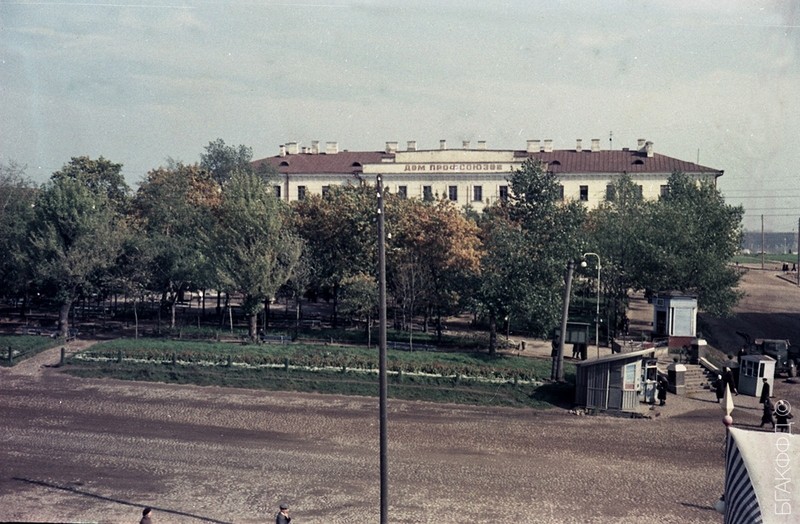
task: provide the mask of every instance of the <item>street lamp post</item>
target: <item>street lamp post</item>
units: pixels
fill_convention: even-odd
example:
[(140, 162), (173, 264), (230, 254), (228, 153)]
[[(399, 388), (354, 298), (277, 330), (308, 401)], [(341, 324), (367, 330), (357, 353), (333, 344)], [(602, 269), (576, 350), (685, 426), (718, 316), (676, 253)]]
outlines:
[(588, 252), (583, 254), (583, 261), (580, 263), (583, 268), (587, 267), (586, 258), (588, 256), (593, 256), (597, 258), (597, 288), (596, 311), (595, 324), (596, 330), (596, 336), (595, 340), (597, 347), (597, 357), (600, 358), (600, 341), (599, 337), (600, 309), (600, 299), (601, 287), (600, 280), (601, 262), (598, 253)]

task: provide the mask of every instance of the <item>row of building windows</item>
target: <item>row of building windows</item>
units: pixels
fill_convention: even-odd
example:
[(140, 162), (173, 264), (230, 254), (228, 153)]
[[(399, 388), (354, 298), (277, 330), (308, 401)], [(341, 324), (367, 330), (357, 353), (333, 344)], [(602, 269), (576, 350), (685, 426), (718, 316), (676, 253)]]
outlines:
[[(484, 197), (482, 186), (472, 186), (472, 202), (482, 202)], [(422, 186), (422, 196), (423, 200), (430, 201), (434, 200), (433, 186), (427, 185)], [(458, 186), (450, 185), (447, 189), (447, 196), (450, 201), (458, 202)], [(589, 185), (579, 185), (579, 201), (589, 201)], [(616, 196), (614, 185), (610, 184), (606, 186), (606, 200), (613, 201)], [(508, 185), (499, 186), (499, 199), (502, 201), (508, 201)], [(307, 186), (297, 186), (297, 200), (304, 200), (307, 195)], [(404, 199), (408, 198), (408, 186), (404, 185), (400, 185), (397, 189), (397, 193), (399, 197)], [(660, 185), (660, 196), (663, 197), (667, 195), (668, 189), (668, 185)], [(281, 199), (281, 186), (277, 185), (274, 188), (275, 195)], [(564, 186), (559, 184), (559, 195), (560, 199), (564, 200)], [(331, 186), (322, 186), (322, 196), (327, 196)], [(642, 197), (643, 186), (636, 186), (639, 197)]]

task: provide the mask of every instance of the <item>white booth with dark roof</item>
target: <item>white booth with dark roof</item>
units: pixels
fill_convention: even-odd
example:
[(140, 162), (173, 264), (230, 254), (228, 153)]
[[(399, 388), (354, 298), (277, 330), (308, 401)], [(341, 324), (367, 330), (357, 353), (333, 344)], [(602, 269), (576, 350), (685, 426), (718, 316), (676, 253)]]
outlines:
[(585, 408), (606, 411), (637, 412), (640, 410), (640, 396), (643, 386), (643, 360), (650, 359), (654, 356), (655, 349), (650, 348), (626, 353), (618, 353), (596, 359), (582, 361), (576, 364), (576, 404)]

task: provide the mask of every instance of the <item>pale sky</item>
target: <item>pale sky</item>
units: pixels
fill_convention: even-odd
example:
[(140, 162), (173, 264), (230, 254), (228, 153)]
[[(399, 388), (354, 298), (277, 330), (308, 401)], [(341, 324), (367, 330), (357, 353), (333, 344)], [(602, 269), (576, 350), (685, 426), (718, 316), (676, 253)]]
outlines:
[(663, 1), (445, 0), (441, 1), (321, 0), (303, 2), (252, 0), (82, 0), (78, 1), (0, 0), (0, 161), (27, 164), (27, 175), (41, 183), (75, 155), (102, 156), (122, 164), (127, 181), (135, 188), (148, 170), (163, 165), (168, 158), (194, 163), (209, 142), (221, 137), (228, 145), (248, 144), (257, 158), (275, 155), (284, 142), (338, 141), (341, 150), (382, 150), (386, 141), (416, 140), (420, 149), (438, 148), (439, 138), (458, 148), (463, 140), (487, 140), (487, 148), (524, 149), (526, 139), (552, 139), (555, 149), (574, 148), (576, 139), (600, 138), (603, 148), (635, 147), (638, 137), (653, 141), (655, 151), (726, 171), (718, 184), (729, 202), (746, 206), (745, 228), (759, 231), (762, 213), (767, 231), (798, 231), (800, 180), (797, 143), (800, 139), (800, 9), (797, 1), (675, 0)]

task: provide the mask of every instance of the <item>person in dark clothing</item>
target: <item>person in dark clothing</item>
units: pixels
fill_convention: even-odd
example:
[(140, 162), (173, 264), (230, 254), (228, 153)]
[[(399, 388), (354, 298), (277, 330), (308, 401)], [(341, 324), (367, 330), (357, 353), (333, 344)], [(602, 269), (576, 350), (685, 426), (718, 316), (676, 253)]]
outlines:
[(738, 395), (738, 391), (736, 388), (733, 373), (729, 367), (725, 367), (722, 374), (722, 378), (724, 383), (728, 386), (730, 390), (734, 395)]
[(281, 503), (279, 508), (280, 510), (276, 515), (276, 521), (275, 519), (276, 524), (289, 524), (292, 519), (289, 513), (288, 505), (284, 503)]
[(763, 404), (767, 400), (770, 398), (770, 385), (767, 378), (763, 378), (762, 391), (760, 397), (759, 402)]
[(771, 424), (772, 428), (775, 429), (775, 422), (773, 418), (773, 414), (774, 408), (769, 398), (767, 398), (763, 405), (763, 412), (760, 427), (763, 427), (767, 423)]
[(659, 401), (659, 406), (664, 406), (666, 401), (667, 393), (667, 385), (668, 387), (667, 381), (663, 377), (659, 377), (657, 381), (657, 387), (656, 385), (657, 393), (657, 397)]
[(724, 396), (725, 390), (725, 383), (722, 378), (722, 375), (717, 375), (717, 379), (715, 383), (715, 392), (718, 404), (720, 403)]
[(149, 507), (145, 507), (147, 508), (144, 508), (142, 513), (142, 517), (139, 522), (139, 524), (152, 524), (152, 520), (151, 517), (152, 513), (152, 509)]

